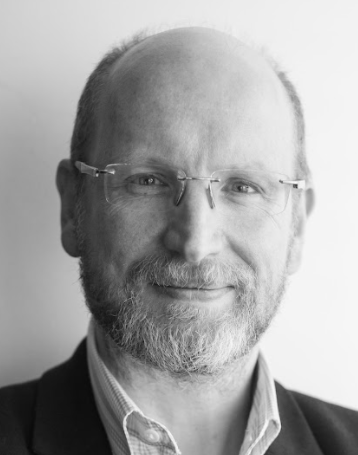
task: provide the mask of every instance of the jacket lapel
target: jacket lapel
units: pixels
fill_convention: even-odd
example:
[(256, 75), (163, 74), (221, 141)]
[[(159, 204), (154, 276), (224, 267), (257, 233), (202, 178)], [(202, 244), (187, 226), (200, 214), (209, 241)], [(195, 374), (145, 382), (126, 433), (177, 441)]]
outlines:
[(269, 448), (266, 455), (323, 455), (323, 454), (307, 422), (292, 393), (283, 388), (280, 384), (276, 383), (276, 387), (279, 411), (282, 426), (281, 431), (277, 438)]
[[(33, 446), (34, 452), (39, 455), (111, 455), (110, 446), (96, 407), (88, 373), (86, 344), (84, 339), (70, 360), (44, 374), (39, 383), (34, 429)], [(305, 418), (292, 393), (284, 389), (280, 384), (276, 383), (277, 398), (282, 427), (279, 435), (267, 451), (266, 455), (324, 455), (309, 427)]]
[(110, 446), (96, 407), (88, 373), (85, 339), (83, 340), (70, 360), (44, 374), (40, 381), (37, 401), (33, 443), (35, 453), (41, 455), (92, 455), (111, 455)]

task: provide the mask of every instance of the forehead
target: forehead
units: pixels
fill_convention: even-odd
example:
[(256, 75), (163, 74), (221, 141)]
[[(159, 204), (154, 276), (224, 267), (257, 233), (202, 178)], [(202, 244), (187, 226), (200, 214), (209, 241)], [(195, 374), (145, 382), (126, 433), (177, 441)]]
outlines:
[(252, 166), (274, 171), (291, 172), (293, 166), (294, 136), (292, 112), (286, 94), (272, 69), (255, 54), (243, 47), (238, 49), (231, 43), (205, 38), (189, 46), (177, 39), (155, 40), (132, 50), (114, 67), (102, 101), (99, 137), (100, 152), (96, 159), (104, 163), (127, 160), (160, 159), (167, 163), (190, 171), (211, 170), (226, 167)]

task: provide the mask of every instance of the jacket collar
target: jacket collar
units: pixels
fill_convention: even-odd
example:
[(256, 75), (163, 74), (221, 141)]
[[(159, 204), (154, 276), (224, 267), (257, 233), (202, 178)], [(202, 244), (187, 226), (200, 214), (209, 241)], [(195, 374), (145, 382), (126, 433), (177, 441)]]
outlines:
[(107, 437), (96, 408), (89, 377), (86, 356), (86, 345), (83, 340), (70, 360), (44, 374), (39, 383), (34, 430), (33, 447), (35, 453), (41, 455), (99, 455), (112, 455)]
[[(33, 448), (35, 453), (39, 455), (99, 455), (111, 455), (109, 443), (97, 410), (90, 382), (88, 371), (85, 340), (83, 340), (70, 360), (44, 374), (39, 383), (34, 429)], [(305, 418), (292, 393), (276, 383), (277, 398), (282, 427), (279, 435), (267, 451), (266, 455), (323, 455)]]
[(323, 455), (323, 454), (296, 400), (291, 392), (283, 388), (280, 384), (276, 382), (276, 388), (279, 412), (282, 426), (281, 431), (277, 438), (269, 448), (265, 455)]

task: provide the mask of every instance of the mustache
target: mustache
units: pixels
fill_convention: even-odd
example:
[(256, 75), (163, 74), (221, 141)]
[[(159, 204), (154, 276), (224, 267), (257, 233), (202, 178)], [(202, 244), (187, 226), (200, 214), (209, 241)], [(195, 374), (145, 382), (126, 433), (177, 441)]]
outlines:
[(232, 287), (238, 290), (242, 289), (252, 288), (256, 286), (257, 278), (255, 271), (249, 265), (235, 264), (229, 261), (215, 260), (206, 259), (198, 264), (191, 264), (177, 258), (171, 258), (164, 255), (151, 255), (133, 264), (130, 268), (127, 274), (126, 284), (130, 285), (144, 283), (148, 283), (161, 286), (184, 287), (198, 289), (214, 287), (218, 288), (223, 287)]

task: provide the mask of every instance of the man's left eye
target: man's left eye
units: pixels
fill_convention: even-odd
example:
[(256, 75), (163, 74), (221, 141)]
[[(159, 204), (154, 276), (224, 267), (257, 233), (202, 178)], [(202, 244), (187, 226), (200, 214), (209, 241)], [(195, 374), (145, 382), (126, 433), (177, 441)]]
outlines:
[(231, 186), (231, 191), (241, 194), (248, 194), (257, 192), (257, 191), (253, 186), (243, 182), (233, 182)]

